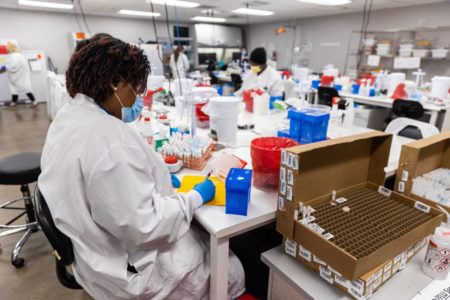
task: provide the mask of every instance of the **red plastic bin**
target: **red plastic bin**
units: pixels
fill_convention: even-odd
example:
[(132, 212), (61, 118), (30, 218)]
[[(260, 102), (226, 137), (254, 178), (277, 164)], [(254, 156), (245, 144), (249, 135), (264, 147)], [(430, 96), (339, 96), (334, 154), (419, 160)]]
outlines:
[(252, 140), (251, 145), (251, 154), (253, 169), (253, 184), (257, 187), (278, 187), (281, 155), (281, 149), (287, 148), (299, 145), (296, 141), (289, 138), (279, 137), (263, 137)]

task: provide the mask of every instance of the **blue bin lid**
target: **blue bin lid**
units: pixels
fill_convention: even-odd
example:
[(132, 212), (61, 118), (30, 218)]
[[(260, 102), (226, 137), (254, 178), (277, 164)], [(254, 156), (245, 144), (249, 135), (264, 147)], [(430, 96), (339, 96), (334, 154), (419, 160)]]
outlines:
[(288, 110), (288, 118), (291, 119), (300, 119), (301, 117), (301, 111), (297, 109), (293, 108), (292, 108)]
[(246, 191), (250, 188), (252, 179), (252, 170), (248, 169), (245, 169), (231, 168), (227, 176), (226, 181), (226, 188), (232, 190), (239, 190)]

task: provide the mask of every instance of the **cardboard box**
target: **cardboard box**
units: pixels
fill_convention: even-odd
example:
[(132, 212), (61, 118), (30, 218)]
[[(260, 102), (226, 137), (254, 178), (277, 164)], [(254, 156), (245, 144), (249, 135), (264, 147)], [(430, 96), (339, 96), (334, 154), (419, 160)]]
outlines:
[[(395, 191), (431, 206), (436, 207), (436, 202), (424, 198), (411, 193), (413, 183), (413, 179), (431, 171), (443, 167), (450, 168), (450, 130), (437, 135), (409, 143), (402, 146), (399, 165), (396, 176)], [(450, 212), (450, 207), (444, 205), (440, 205), (448, 211)]]
[[(388, 134), (373, 131), (368, 133), (301, 146), (290, 148), (282, 152), (282, 165), (280, 171), (280, 179), (277, 218), (277, 230), (284, 236), (299, 243), (321, 258), (329, 265), (350, 280), (356, 280), (361, 276), (408, 247), (432, 233), (442, 220), (442, 214), (434, 209), (429, 209), (427, 221), (393, 240), (381, 245), (372, 252), (356, 258), (342, 248), (337, 246), (333, 242), (326, 239), (323, 231), (318, 233), (299, 221), (299, 202), (313, 206), (330, 202), (332, 193), (336, 193), (336, 197), (364, 188), (376, 191), (379, 186), (383, 186), (385, 177), (384, 167), (387, 165), (392, 136)], [(411, 199), (392, 192), (389, 197), (396, 203), (401, 203), (405, 208), (414, 210), (415, 201)]]
[(298, 260), (317, 273), (322, 279), (340, 289), (356, 300), (367, 299), (382, 286), (387, 282), (399, 271), (404, 269), (406, 265), (422, 248), (428, 244), (428, 236), (422, 240), (393, 256), (375, 268), (360, 277), (356, 280), (349, 280), (342, 276), (339, 272), (327, 265), (325, 261), (321, 260), (319, 257), (312, 253), (301, 245), (292, 240), (284, 238), (283, 243), (283, 248), (287, 254), (293, 256)]

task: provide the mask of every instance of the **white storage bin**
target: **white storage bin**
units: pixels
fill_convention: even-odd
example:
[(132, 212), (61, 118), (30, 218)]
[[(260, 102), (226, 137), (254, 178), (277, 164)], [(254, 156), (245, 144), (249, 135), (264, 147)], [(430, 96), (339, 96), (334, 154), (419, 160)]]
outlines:
[(428, 56), (430, 52), (428, 49), (413, 49), (413, 56), (415, 57), (419, 57), (423, 58)]
[(449, 50), (447, 49), (441, 48), (439, 49), (433, 49), (431, 50), (432, 54), (432, 57), (435, 58), (446, 58)]

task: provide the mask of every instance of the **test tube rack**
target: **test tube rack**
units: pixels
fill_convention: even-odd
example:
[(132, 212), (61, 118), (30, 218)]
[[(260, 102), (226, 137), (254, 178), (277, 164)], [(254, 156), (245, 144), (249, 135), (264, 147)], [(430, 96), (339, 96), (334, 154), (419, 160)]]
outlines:
[[(182, 161), (184, 167), (190, 169), (199, 171), (203, 170), (204, 167), (208, 161), (211, 157), (214, 150), (215, 146), (214, 144), (210, 144), (208, 148), (203, 152), (201, 157), (196, 158), (196, 157), (189, 156), (189, 157), (176, 155), (177, 159)], [(168, 155), (163, 152), (161, 154), (165, 159)], [(174, 155), (169, 155), (172, 156)]]
[[(315, 211), (311, 215), (315, 217), (314, 222), (326, 231), (331, 233), (334, 237), (328, 241), (332, 243), (358, 259), (369, 255), (394, 240), (432, 219), (432, 215), (424, 213), (412, 207), (393, 199), (367, 187), (365, 187), (345, 194), (340, 197), (347, 200), (340, 204), (334, 201), (323, 203), (313, 207)], [(350, 210), (345, 211), (343, 207), (347, 207)]]

